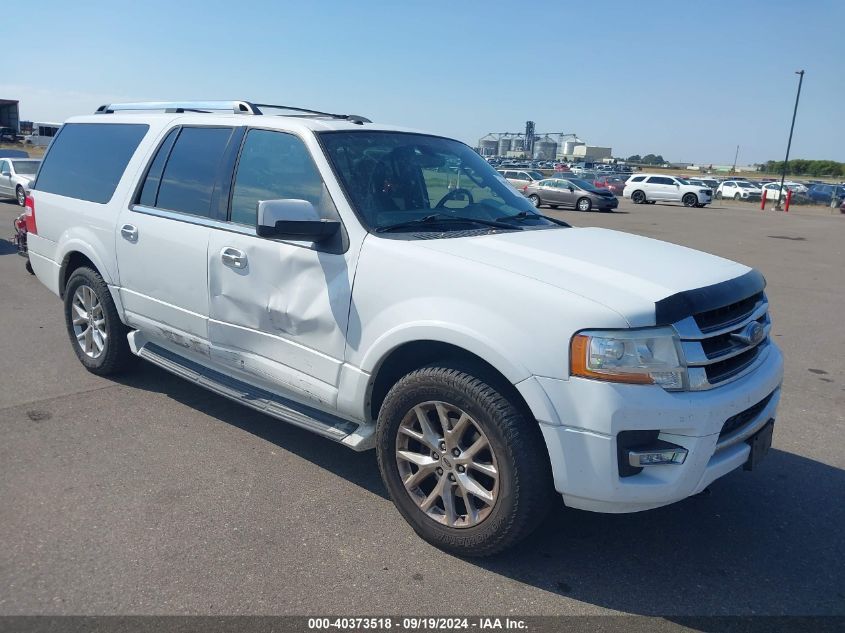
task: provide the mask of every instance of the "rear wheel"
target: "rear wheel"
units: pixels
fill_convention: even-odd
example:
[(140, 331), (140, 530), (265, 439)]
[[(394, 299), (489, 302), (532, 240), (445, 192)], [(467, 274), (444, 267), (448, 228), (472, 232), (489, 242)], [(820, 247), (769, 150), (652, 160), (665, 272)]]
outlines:
[(682, 201), (685, 207), (695, 207), (699, 203), (698, 199), (696, 195), (691, 193), (683, 195)]
[(540, 208), (540, 207), (542, 203), (540, 199), (536, 194), (529, 195), (529, 199), (535, 208)]
[(590, 211), (592, 205), (590, 199), (585, 197), (581, 197), (577, 202), (577, 207), (579, 211), (586, 212)]
[(94, 269), (82, 267), (73, 272), (66, 286), (64, 297), (66, 326), (74, 350), (81, 363), (91, 372), (100, 375), (107, 375), (120, 372), (130, 366), (135, 357), (129, 348), (127, 339), (128, 329), (120, 320), (113, 300), (106, 284), (100, 275)]
[(26, 195), (24, 190), (22, 186), (18, 185), (16, 188), (16, 198), (17, 202), (21, 207), (25, 207), (26, 201)]
[(642, 204), (646, 202), (646, 197), (643, 191), (637, 190), (632, 193), (631, 199), (634, 204)]
[(463, 370), (447, 366), (429, 366), (405, 375), (388, 393), (378, 417), (377, 448), (379, 467), (390, 496), (399, 511), (421, 538), (440, 548), (462, 556), (487, 556), (503, 550), (525, 537), (542, 521), (553, 500), (552, 479), (545, 446), (536, 424), (489, 382)]

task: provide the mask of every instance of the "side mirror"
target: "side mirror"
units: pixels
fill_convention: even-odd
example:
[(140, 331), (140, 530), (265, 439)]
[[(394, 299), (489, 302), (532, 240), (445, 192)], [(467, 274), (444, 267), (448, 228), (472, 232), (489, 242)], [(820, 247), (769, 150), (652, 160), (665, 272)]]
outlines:
[(340, 226), (339, 221), (321, 219), (313, 205), (309, 201), (298, 199), (278, 199), (258, 202), (256, 232), (258, 236), (301, 241), (311, 241), (317, 243), (325, 240), (336, 234)]
[(574, 187), (570, 185), (568, 188), (570, 192), (574, 192), (575, 190), (575, 188)]

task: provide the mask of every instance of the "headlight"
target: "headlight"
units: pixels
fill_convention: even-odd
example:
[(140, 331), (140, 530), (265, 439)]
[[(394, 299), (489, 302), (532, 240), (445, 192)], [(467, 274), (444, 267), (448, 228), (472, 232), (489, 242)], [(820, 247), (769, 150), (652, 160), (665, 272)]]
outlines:
[(593, 379), (616, 382), (640, 384), (657, 384), (668, 390), (681, 390), (685, 388), (686, 378), (686, 369), (680, 350), (680, 341), (671, 328), (650, 328), (652, 329), (609, 331), (587, 331), (577, 334), (572, 338), (570, 353), (572, 375)]

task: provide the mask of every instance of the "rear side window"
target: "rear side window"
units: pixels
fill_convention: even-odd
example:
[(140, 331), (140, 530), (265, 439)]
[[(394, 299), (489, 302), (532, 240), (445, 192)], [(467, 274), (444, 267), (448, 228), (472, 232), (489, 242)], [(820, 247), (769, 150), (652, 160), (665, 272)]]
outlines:
[(314, 163), (308, 150), (301, 139), (288, 133), (257, 129), (252, 129), (247, 133), (238, 164), (231, 201), (231, 222), (255, 226), (258, 201), (280, 199), (298, 199), (310, 201), (323, 219), (338, 219), (336, 208)]
[(34, 189), (81, 200), (105, 204), (111, 199), (129, 161), (150, 127), (144, 124), (109, 124), (71, 123), (62, 127), (44, 159)]
[(645, 177), (643, 176), (635, 176), (630, 179), (630, 182), (639, 182), (643, 181)]
[[(158, 188), (158, 193), (154, 207), (205, 217), (211, 217), (211, 203), (215, 185), (218, 181), (222, 160), (232, 133), (232, 128), (196, 128), (186, 127), (181, 130), (166, 161)], [(155, 175), (148, 173), (148, 180)]]
[(178, 128), (174, 128), (169, 133), (160, 147), (147, 173), (138, 202), (143, 205), (150, 206), (155, 206), (162, 174), (164, 167), (178, 133)]
[(648, 181), (651, 184), (655, 184), (670, 185), (675, 184), (671, 178), (663, 177), (650, 177)]

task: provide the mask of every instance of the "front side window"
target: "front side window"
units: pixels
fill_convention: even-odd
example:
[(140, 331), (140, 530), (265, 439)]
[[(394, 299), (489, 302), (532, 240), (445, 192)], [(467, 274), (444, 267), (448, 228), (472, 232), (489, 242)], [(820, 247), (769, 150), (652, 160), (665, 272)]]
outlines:
[(400, 223), (416, 222), (420, 225), (408, 228), (408, 232), (420, 230), (466, 230), (467, 226), (509, 222), (517, 229), (540, 226), (553, 228), (556, 224), (537, 215), (529, 200), (512, 188), (485, 160), (464, 144), (454, 140), (412, 133), (355, 131), (351, 132), (322, 132), (319, 136), (328, 157), (353, 206), (364, 224), (370, 229), (381, 232)]
[(231, 205), (231, 221), (240, 224), (255, 226), (258, 201), (278, 199), (298, 199), (310, 201), (323, 219), (337, 219), (337, 211), (322, 179), (303, 141), (292, 134), (267, 130), (253, 129), (248, 132), (241, 152), (234, 184)]
[(146, 124), (119, 124), (69, 123), (64, 126), (56, 137), (44, 159), (34, 189), (82, 200), (104, 204), (111, 199), (128, 163), (149, 128)]
[(211, 217), (211, 202), (215, 185), (218, 180), (218, 171), (232, 132), (232, 128), (198, 128), (184, 127), (180, 132), (167, 159), (158, 189), (158, 194), (154, 205), (158, 208), (205, 217)]

